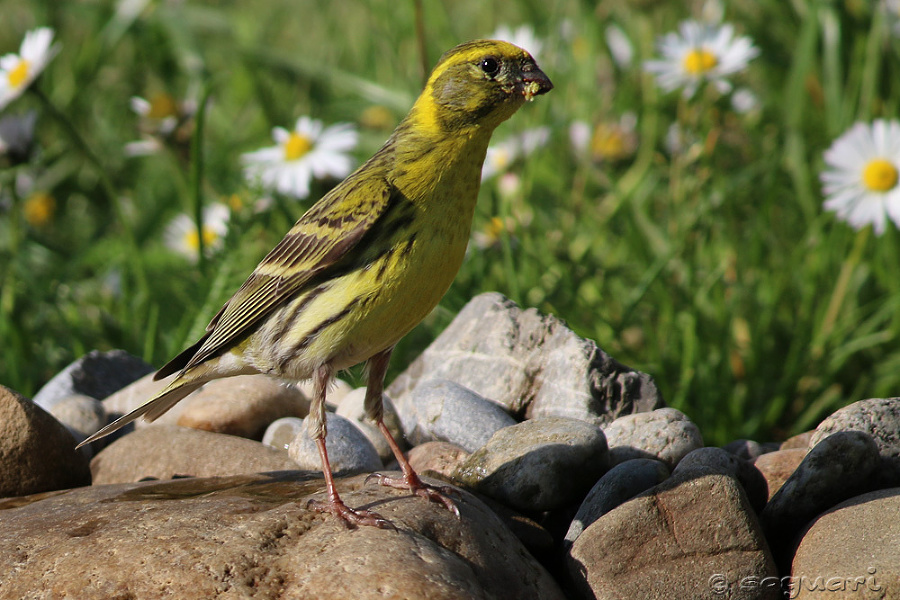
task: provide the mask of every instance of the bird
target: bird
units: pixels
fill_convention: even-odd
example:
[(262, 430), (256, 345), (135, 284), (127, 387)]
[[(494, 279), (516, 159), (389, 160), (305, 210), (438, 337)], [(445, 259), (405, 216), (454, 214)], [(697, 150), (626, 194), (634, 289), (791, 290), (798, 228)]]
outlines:
[(156, 372), (154, 380), (175, 376), (157, 395), (85, 439), (80, 446), (106, 436), (140, 417), (152, 422), (193, 391), (213, 379), (259, 373), (294, 382), (313, 380), (308, 432), (316, 443), (326, 484), (327, 501), (311, 501), (309, 508), (334, 515), (350, 527), (362, 525), (390, 528), (394, 525), (373, 511), (349, 508), (338, 495), (326, 448), (325, 399), (336, 372), (365, 362), (367, 384), (364, 403), (366, 413), (385, 437), (402, 471), (402, 476), (371, 475), (381, 484), (406, 490), (440, 504), (460, 516), (448, 489), (424, 483), (411, 466), (383, 421), (383, 386), (391, 354), (396, 343), (433, 310), (453, 282), (465, 256), (481, 181), (481, 171), (492, 132), (526, 102), (553, 89), (553, 84), (527, 51), (503, 40), (472, 40), (444, 52), (433, 69), (419, 97), (381, 148), (368, 160), (312, 205), (264, 258), (210, 322), (203, 336)]

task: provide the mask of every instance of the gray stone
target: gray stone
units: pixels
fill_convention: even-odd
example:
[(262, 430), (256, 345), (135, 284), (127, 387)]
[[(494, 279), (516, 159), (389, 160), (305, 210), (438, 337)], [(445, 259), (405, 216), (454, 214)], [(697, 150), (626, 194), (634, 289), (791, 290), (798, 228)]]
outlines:
[[(352, 390), (344, 395), (337, 406), (336, 414), (350, 420), (369, 440), (375, 448), (381, 461), (386, 464), (395, 458), (389, 444), (382, 433), (373, 422), (366, 418), (364, 404), (366, 389), (365, 387)], [(399, 416), (393, 403), (387, 395), (383, 393), (382, 398), (384, 409), (383, 421), (402, 451), (407, 446)]]
[(878, 469), (876, 487), (891, 487), (900, 486), (900, 398), (873, 398), (859, 401), (842, 408), (827, 418), (816, 428), (808, 443), (811, 449), (828, 436), (838, 431), (861, 431), (870, 435), (878, 447), (881, 458), (881, 464)]
[(47, 410), (57, 401), (74, 394), (82, 394), (101, 400), (154, 370), (152, 366), (140, 359), (122, 350), (113, 350), (105, 353), (95, 350), (73, 362), (44, 385), (34, 397), (34, 402)]
[(273, 421), (267, 428), (262, 439), (263, 444), (272, 448), (280, 450), (287, 451), (291, 443), (302, 430), (303, 419), (295, 417), (285, 417)]
[(471, 453), (482, 447), (498, 429), (517, 424), (515, 420), (501, 406), (454, 382), (443, 379), (433, 379), (421, 382), (411, 393), (404, 395), (402, 403), (398, 408), (402, 416), (403, 426), (407, 439), (414, 445), (432, 441), (445, 441), (458, 445)]
[(681, 412), (672, 408), (662, 408), (653, 411), (620, 417), (603, 429), (610, 449), (611, 464), (615, 465), (626, 460), (641, 458), (653, 458), (663, 461), (672, 469), (688, 453), (704, 446), (702, 436), (698, 428)]
[(52, 405), (48, 412), (69, 429), (75, 438), (79, 442), (97, 431), (107, 423), (107, 416), (102, 402), (92, 397), (79, 394), (75, 394), (62, 399)]
[[(581, 598), (602, 600), (613, 599), (670, 600), (674, 598), (709, 599), (779, 599), (778, 575), (755, 516), (740, 485), (734, 478), (719, 473), (700, 476), (694, 472), (672, 477), (659, 485), (605, 514), (584, 530), (572, 546), (568, 558), (569, 571)], [(759, 582), (765, 578), (776, 583), (773, 587), (746, 586), (747, 582)]]
[[(327, 428), (326, 445), (329, 461), (333, 472), (344, 474), (376, 471), (384, 467), (376, 450), (364, 433), (347, 419), (330, 412), (326, 412), (326, 424)], [(310, 420), (306, 418), (300, 432), (291, 443), (288, 449), (288, 454), (301, 469), (317, 470), (322, 468), (321, 458), (314, 440), (310, 437), (308, 429)]]
[(774, 452), (780, 448), (780, 444), (768, 442), (762, 444), (753, 440), (743, 439), (739, 439), (731, 442), (722, 447), (722, 449), (743, 459), (752, 462), (762, 455), (769, 452)]
[(365, 476), (337, 480), (339, 494), (352, 507), (370, 507), (395, 524), (396, 531), (369, 527), (347, 528), (333, 516), (306, 508), (310, 498), (325, 499), (322, 477), (295, 472), (88, 487), (45, 498), (14, 499), (0, 504), (0, 596), (11, 599), (70, 598), (85, 600), (181, 598), (186, 599), (258, 599), (381, 600), (388, 598), (427, 598), (431, 600), (502, 600), (508, 598), (562, 600), (563, 595), (551, 577), (489, 509), (469, 494), (459, 492), (460, 519), (437, 503), (410, 496), (406, 491), (364, 483)]
[(669, 468), (663, 462), (653, 459), (633, 459), (616, 465), (600, 478), (587, 495), (578, 510), (566, 534), (563, 547), (568, 550), (581, 533), (596, 520), (628, 500), (664, 481), (670, 474)]
[(795, 537), (811, 519), (842, 501), (863, 492), (869, 486), (872, 474), (879, 464), (878, 446), (868, 434), (857, 431), (846, 431), (833, 434), (824, 439), (809, 452), (797, 468), (766, 506), (761, 515), (761, 521), (772, 550), (780, 564), (789, 559)]
[(281, 380), (257, 374), (224, 378), (211, 381), (182, 401), (183, 406), (177, 421), (177, 425), (218, 433), (223, 433), (260, 441), (269, 424), (282, 417), (305, 417), (309, 410), (309, 400), (299, 389)]
[(24, 495), (89, 485), (91, 480), (87, 457), (75, 449), (76, 442), (67, 428), (29, 399), (6, 387), (0, 385), (0, 497)]
[(674, 469), (673, 474), (700, 469), (705, 473), (717, 473), (729, 475), (735, 477), (743, 487), (754, 510), (758, 513), (763, 509), (769, 498), (767, 481), (760, 471), (750, 462), (721, 448), (711, 447), (697, 448), (685, 456)]
[(499, 430), (487, 443), (461, 463), (453, 475), (455, 480), (472, 489), (518, 510), (529, 511), (552, 510), (580, 500), (606, 470), (609, 464), (606, 441), (600, 428), (584, 421), (554, 417), (544, 417), (527, 421)]
[(594, 342), (580, 338), (555, 317), (541, 315), (535, 309), (523, 310), (498, 293), (486, 293), (472, 299), (435, 341), (392, 384), (386, 391), (398, 406), (404, 403), (403, 397), (425, 380), (438, 378), (453, 381), (504, 406), (513, 415), (519, 417), (561, 416), (583, 420), (602, 425), (621, 415), (658, 408), (663, 405), (658, 389), (650, 376), (633, 370), (616, 361), (596, 346)]
[(142, 428), (122, 437), (97, 454), (91, 462), (94, 484), (125, 483), (135, 482), (147, 478), (168, 479), (178, 476), (211, 477), (295, 469), (296, 465), (285, 451), (277, 451), (258, 442), (234, 436), (163, 424)]
[(799, 599), (876, 600), (900, 598), (900, 487), (867, 493), (848, 499), (817, 518), (803, 535), (793, 558), (788, 590), (790, 597)]

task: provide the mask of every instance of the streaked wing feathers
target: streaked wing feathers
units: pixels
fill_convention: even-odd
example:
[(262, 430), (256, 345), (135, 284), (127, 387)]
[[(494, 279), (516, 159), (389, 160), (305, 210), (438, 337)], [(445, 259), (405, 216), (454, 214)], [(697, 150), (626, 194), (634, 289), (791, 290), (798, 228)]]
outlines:
[(382, 179), (356, 177), (345, 181), (306, 212), (272, 251), (264, 258), (245, 282), (206, 327), (208, 333), (201, 346), (184, 366), (185, 370), (204, 361), (226, 348), (261, 319), (294, 294), (310, 279), (345, 256), (365, 234), (384, 212), (391, 196), (391, 186)]

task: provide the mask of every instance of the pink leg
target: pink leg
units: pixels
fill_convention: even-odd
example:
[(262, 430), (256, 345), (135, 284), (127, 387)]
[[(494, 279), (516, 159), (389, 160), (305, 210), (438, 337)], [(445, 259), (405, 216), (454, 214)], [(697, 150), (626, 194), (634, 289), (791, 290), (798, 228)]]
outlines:
[(317, 446), (321, 459), (328, 497), (328, 501), (311, 500), (308, 504), (308, 508), (320, 512), (328, 512), (339, 518), (349, 527), (361, 525), (374, 526), (386, 529), (394, 527), (391, 523), (373, 511), (352, 509), (345, 505), (337, 492), (326, 448), (325, 439), (327, 432), (325, 424), (324, 409), (325, 395), (332, 376), (332, 370), (327, 364), (318, 369), (314, 375), (314, 396), (309, 417), (312, 421), (313, 426), (311, 431)]
[(387, 441), (403, 473), (402, 477), (396, 478), (374, 473), (366, 479), (376, 479), (380, 484), (400, 489), (407, 489), (414, 494), (442, 504), (459, 518), (459, 511), (456, 505), (447, 495), (454, 493), (450, 487), (437, 487), (424, 483), (411, 466), (383, 421), (383, 384), (392, 349), (390, 348), (370, 358), (367, 363), (368, 375), (365, 403), (367, 417), (373, 419)]

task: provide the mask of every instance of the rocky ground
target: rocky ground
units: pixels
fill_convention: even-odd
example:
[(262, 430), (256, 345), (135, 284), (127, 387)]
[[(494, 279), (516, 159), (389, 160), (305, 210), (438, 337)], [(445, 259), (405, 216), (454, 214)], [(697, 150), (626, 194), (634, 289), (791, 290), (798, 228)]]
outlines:
[(652, 378), (619, 363), (551, 317), (519, 308), (495, 293), (476, 297), (446, 330), (387, 390), (388, 425), (408, 446), (410, 461), (434, 483), (454, 485), (460, 519), (438, 504), (366, 480), (367, 473), (394, 469), (390, 450), (362, 414), (363, 392), (340, 382), (329, 394), (328, 443), (341, 494), (350, 506), (373, 509), (392, 522), (396, 529), (348, 528), (332, 517), (306, 509), (309, 500), (324, 498), (318, 458), (304, 430), (309, 390), (256, 375), (212, 382), (153, 424), (141, 423), (75, 452), (74, 445), (110, 420), (142, 403), (160, 384), (149, 375), (153, 368), (123, 352), (91, 353), (64, 370), (31, 400), (0, 386), (0, 598), (182, 598), (454, 598), (498, 599), (611, 598), (900, 598), (900, 398), (868, 399), (841, 409), (810, 432), (778, 444), (738, 440), (722, 448), (705, 447), (700, 430), (682, 412), (664, 406)]

